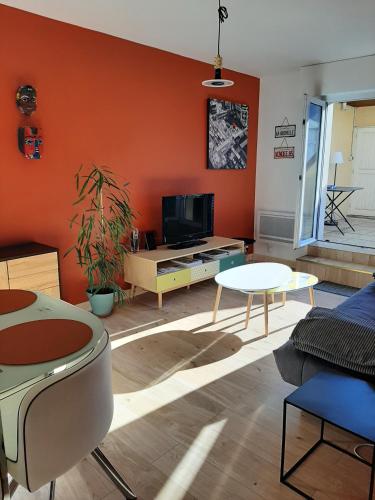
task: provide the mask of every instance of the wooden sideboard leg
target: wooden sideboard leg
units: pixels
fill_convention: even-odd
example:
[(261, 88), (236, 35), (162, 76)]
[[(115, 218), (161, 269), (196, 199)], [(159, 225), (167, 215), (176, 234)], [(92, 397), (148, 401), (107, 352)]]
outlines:
[(286, 302), (286, 292), (282, 292), (282, 305), (285, 306)]
[(253, 295), (251, 293), (248, 295), (247, 308), (246, 312), (245, 329), (249, 328), (248, 327), (248, 323), (249, 324), (251, 308), (253, 299)]
[(315, 300), (314, 291), (313, 287), (309, 287), (310, 302), (311, 306), (315, 306)]
[(163, 307), (162, 294), (160, 291), (158, 294), (158, 308), (161, 309)]
[(268, 292), (264, 293), (264, 310), (265, 328), (265, 336), (268, 336), (268, 298)]
[(222, 285), (218, 285), (218, 287), (215, 301), (214, 305), (213, 316), (213, 323), (217, 322), (216, 321), (218, 309), (221, 297), (222, 289), (223, 288)]

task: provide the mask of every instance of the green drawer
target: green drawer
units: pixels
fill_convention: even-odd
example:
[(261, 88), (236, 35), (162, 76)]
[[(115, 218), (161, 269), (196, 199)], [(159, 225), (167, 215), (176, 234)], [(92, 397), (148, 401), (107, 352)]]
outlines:
[(237, 254), (232, 256), (231, 256), (220, 259), (220, 272), (224, 271), (233, 267), (239, 266), (245, 264), (245, 254)]

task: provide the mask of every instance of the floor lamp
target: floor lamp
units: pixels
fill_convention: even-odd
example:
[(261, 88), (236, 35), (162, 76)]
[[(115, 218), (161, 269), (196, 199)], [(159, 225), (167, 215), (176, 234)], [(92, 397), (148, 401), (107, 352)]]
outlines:
[[(335, 166), (333, 187), (336, 187), (337, 167), (343, 164), (344, 164), (344, 160), (343, 155), (341, 151), (337, 151), (332, 154), (331, 159), (331, 164), (332, 162)], [(333, 210), (335, 199), (335, 191), (333, 191), (332, 194), (332, 199), (331, 204), (327, 205), (330, 207), (332, 204), (332, 209), (329, 217), (327, 221), (326, 219), (324, 225), (331, 226), (336, 226), (337, 228), (337, 223), (338, 222), (333, 219)]]
[(335, 166), (334, 181), (334, 186), (336, 186), (337, 168), (340, 165), (344, 164), (344, 160), (343, 155), (341, 151), (336, 151), (332, 156), (332, 164), (333, 162)]

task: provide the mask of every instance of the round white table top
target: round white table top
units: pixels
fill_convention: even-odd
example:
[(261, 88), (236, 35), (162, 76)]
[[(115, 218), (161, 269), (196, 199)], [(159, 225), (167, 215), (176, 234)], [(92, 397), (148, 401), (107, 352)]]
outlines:
[[(266, 293), (277, 293), (288, 292), (302, 289), (312, 287), (320, 281), (316, 276), (310, 274), (299, 272), (292, 272), (290, 279), (275, 289), (270, 290)], [(263, 294), (264, 290), (259, 291), (253, 291), (250, 293), (259, 294)], [(249, 291), (244, 291), (245, 294), (249, 293)]]
[(276, 263), (254, 263), (231, 268), (216, 275), (215, 280), (217, 284), (229, 289), (251, 291), (263, 291), (277, 288), (287, 282), (291, 279), (292, 271), (288, 266)]

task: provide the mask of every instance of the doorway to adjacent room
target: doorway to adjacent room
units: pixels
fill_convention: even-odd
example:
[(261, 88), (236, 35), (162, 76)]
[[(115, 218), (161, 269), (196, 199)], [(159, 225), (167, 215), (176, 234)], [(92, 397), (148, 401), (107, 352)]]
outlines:
[(307, 98), (305, 124), (305, 143), (301, 179), (301, 193), (296, 227), (295, 246), (297, 248), (316, 242), (323, 242), (328, 245), (344, 245), (348, 250), (355, 251), (355, 247), (364, 251), (372, 252), (375, 247), (375, 99), (328, 103), (319, 99)]
[(328, 181), (326, 189), (326, 210), (323, 223), (323, 234), (320, 239), (327, 242), (367, 248), (375, 248), (375, 101), (364, 100), (333, 104), (333, 112), (328, 172)]

